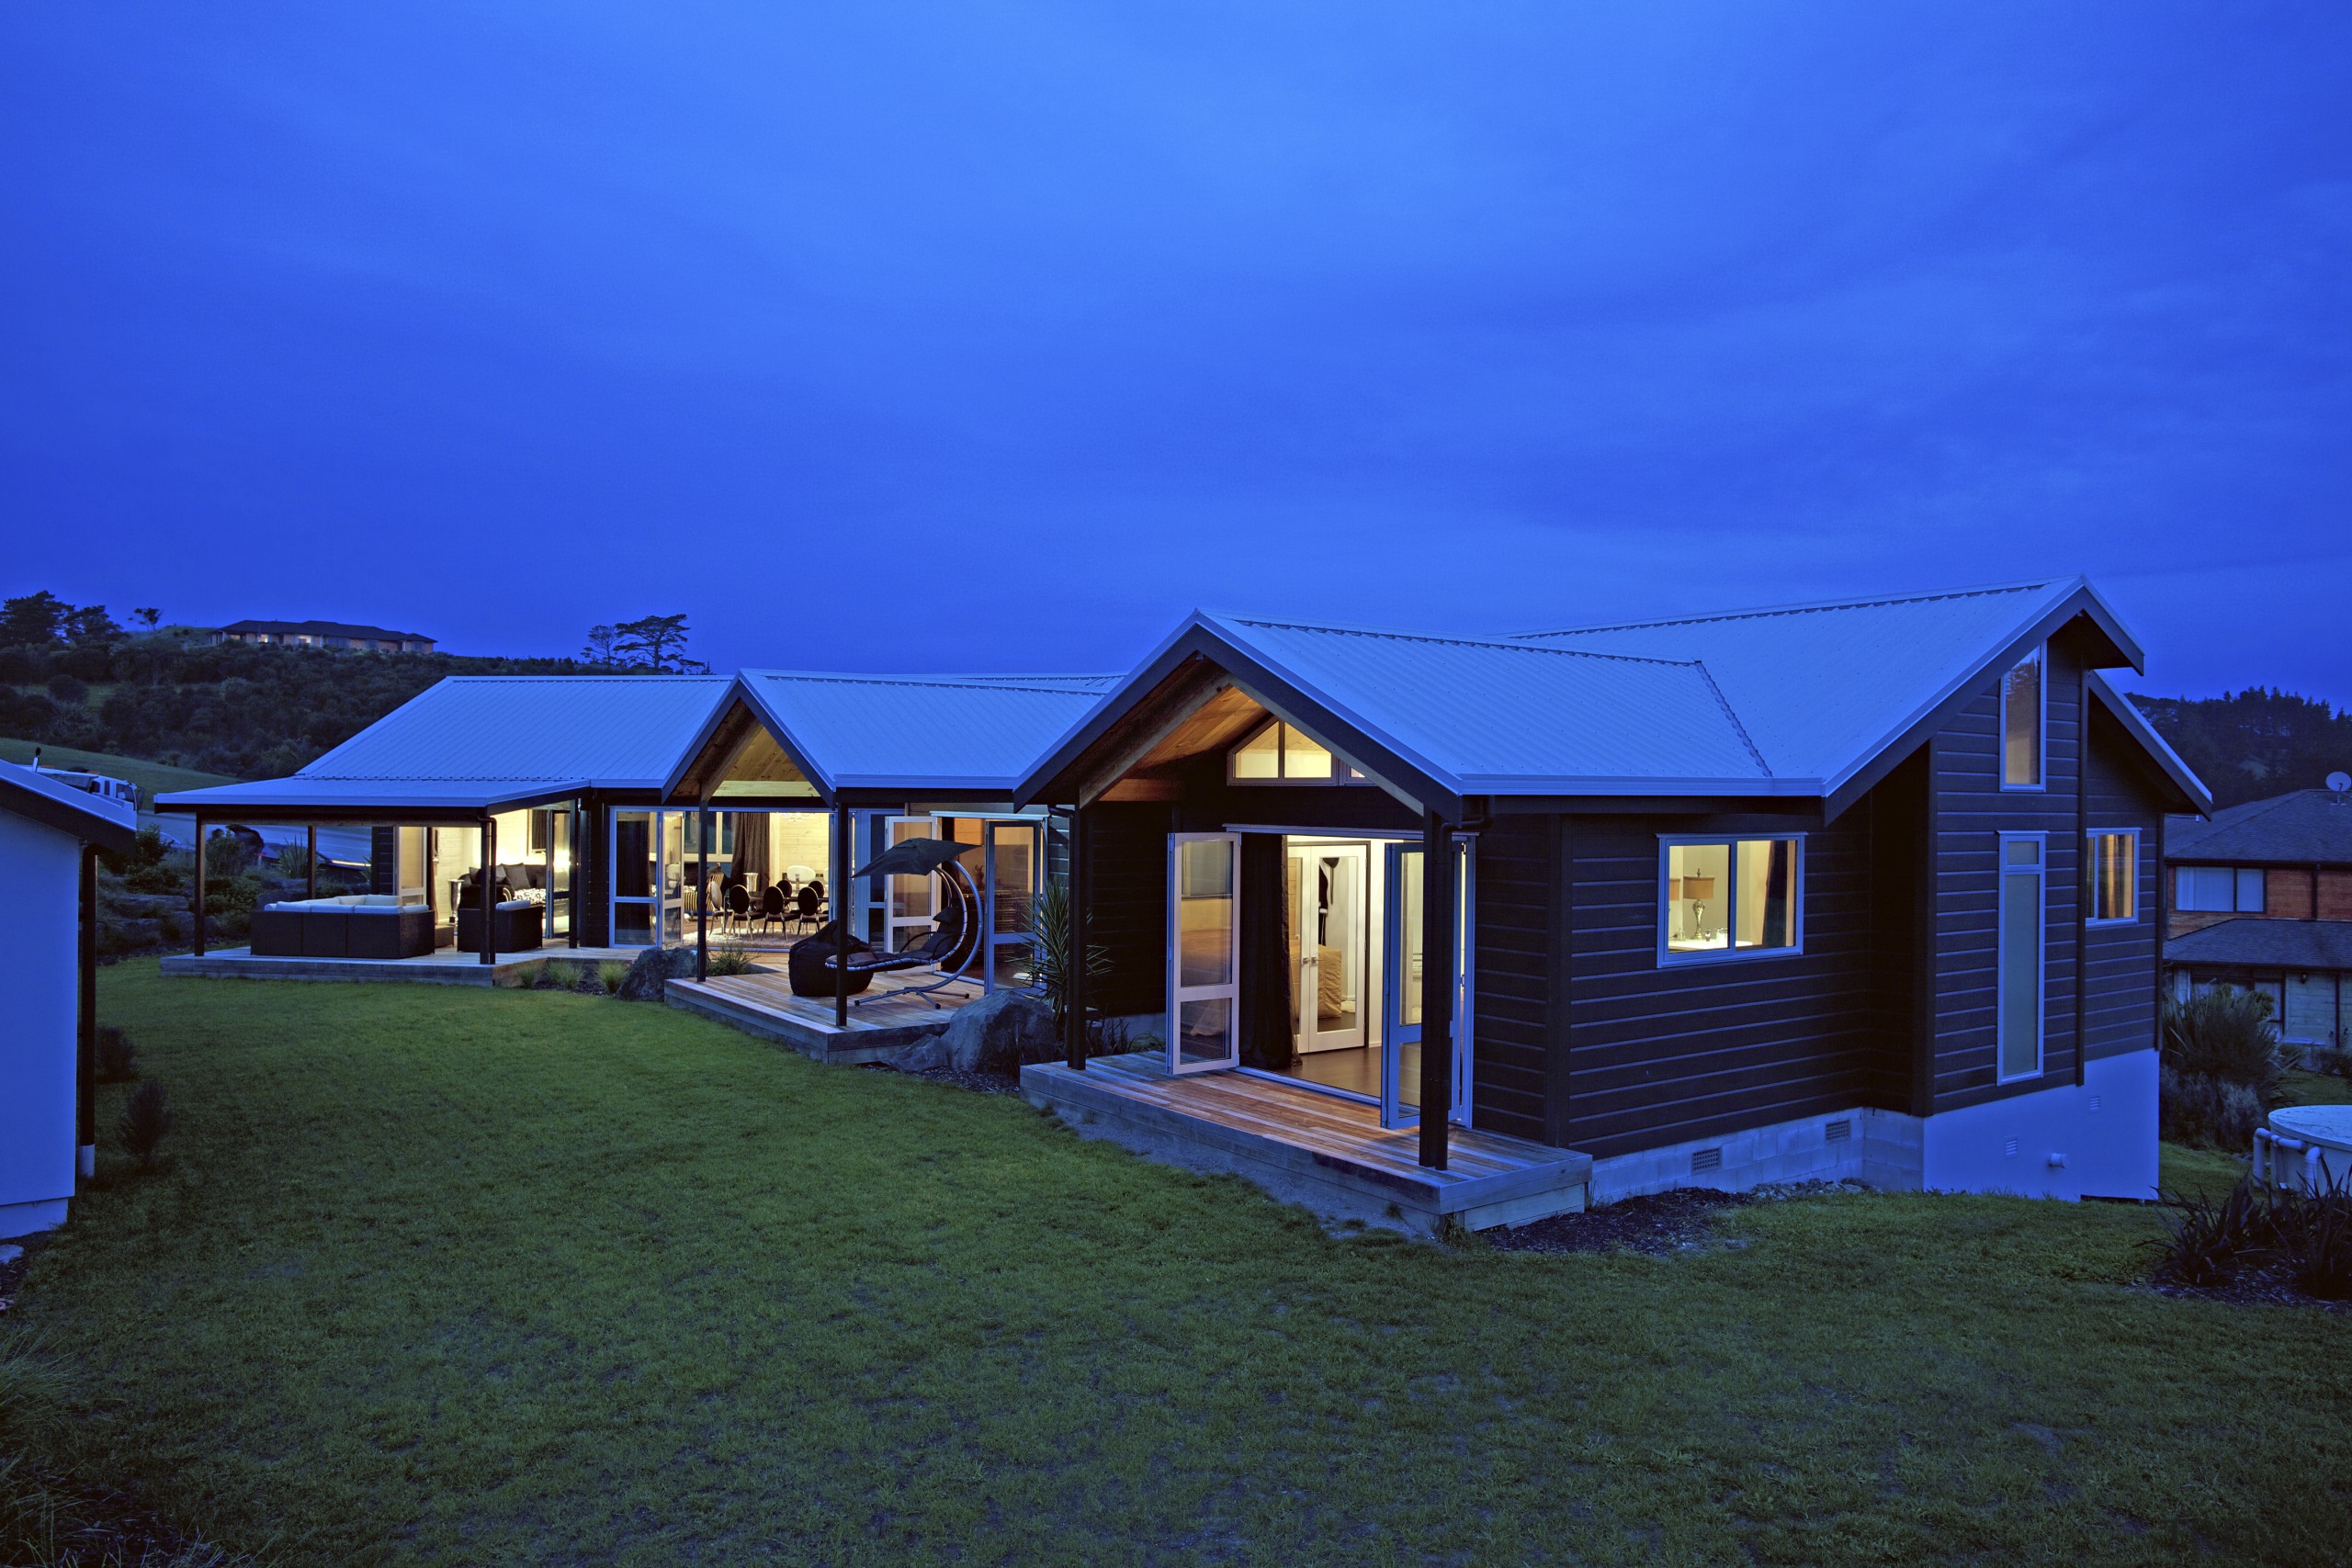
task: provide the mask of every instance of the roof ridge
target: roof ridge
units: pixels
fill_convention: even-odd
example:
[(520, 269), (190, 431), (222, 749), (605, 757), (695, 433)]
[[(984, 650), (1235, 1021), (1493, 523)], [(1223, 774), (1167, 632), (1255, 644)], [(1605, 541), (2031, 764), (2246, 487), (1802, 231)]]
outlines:
[(1515, 634), (1519, 637), (1530, 639), (1623, 630), (1645, 629), (1826, 613), (1837, 611), (1984, 597), (2047, 589), (2062, 579), (2042, 580), (1838, 600), (1797, 603), (1735, 610), (1668, 616), (1644, 620), (1596, 624)]
[(1234, 615), (1222, 618), (1238, 625), (1410, 642), (1418, 642), (1566, 657), (1703, 670), (1700, 660), (1670, 659), (1653, 655), (1634, 655), (1596, 649), (1549, 648), (1521, 641), (1357, 626), (1259, 616)]
[[(994, 692), (1015, 692), (1066, 696), (1088, 694), (1056, 686), (1018, 684), (1022, 677), (1008, 677), (995, 682), (967, 677), (955, 678), (762, 670), (744, 670), (742, 676), (831, 683), (874, 685), (892, 685), (934, 689)], [(1052, 677), (1032, 677), (1037, 680), (1048, 680)]]
[(703, 681), (729, 682), (734, 676), (702, 672), (645, 672), (628, 674), (560, 674), (554, 673), (506, 675), (456, 674), (443, 677), (445, 683), (593, 683), (601, 684), (658, 682), (669, 683)]

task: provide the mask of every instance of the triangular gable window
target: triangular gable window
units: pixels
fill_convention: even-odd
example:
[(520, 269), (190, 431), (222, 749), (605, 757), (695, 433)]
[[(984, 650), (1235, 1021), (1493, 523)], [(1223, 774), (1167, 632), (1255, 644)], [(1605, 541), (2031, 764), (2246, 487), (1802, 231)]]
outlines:
[(1365, 782), (1366, 776), (1292, 725), (1272, 718), (1228, 753), (1228, 781), (1244, 784), (1350, 784)]

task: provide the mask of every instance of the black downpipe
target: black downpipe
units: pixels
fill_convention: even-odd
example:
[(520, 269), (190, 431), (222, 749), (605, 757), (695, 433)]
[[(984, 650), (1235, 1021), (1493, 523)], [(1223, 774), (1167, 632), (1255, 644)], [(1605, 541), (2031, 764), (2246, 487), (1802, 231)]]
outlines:
[(79, 899), (77, 1044), (76, 1060), (76, 1125), (77, 1169), (82, 1178), (94, 1176), (96, 1140), (96, 1069), (97, 1015), (96, 962), (97, 938), (97, 850), (85, 843), (81, 855)]

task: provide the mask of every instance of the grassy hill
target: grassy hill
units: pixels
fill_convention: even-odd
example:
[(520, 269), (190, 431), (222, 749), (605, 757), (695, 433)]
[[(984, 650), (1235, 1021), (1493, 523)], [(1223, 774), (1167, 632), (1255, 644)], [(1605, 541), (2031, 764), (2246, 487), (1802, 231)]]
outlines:
[(0, 738), (0, 760), (28, 765), (37, 749), (45, 766), (96, 773), (127, 780), (141, 789), (143, 807), (156, 793), (201, 788), (235, 782), (228, 776), (111, 753), (85, 750), (50, 743)]

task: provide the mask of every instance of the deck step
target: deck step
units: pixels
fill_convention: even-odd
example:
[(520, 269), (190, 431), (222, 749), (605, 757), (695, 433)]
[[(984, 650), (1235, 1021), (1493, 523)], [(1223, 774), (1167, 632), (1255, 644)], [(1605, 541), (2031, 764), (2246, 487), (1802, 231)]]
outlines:
[(1169, 1077), (1151, 1055), (1134, 1054), (1100, 1058), (1080, 1072), (1056, 1063), (1026, 1066), (1020, 1077), (1025, 1099), (1057, 1114), (1083, 1136), (1108, 1138), (1148, 1157), (1196, 1170), (1242, 1175), (1284, 1201), (1300, 1202), (1328, 1221), (1355, 1220), (1427, 1235), (1454, 1222), (1475, 1229), (1518, 1224), (1584, 1208), (1592, 1163), (1589, 1156), (1479, 1130), (1455, 1128), (1450, 1139), (1448, 1170), (1419, 1166), (1417, 1133), (1382, 1129), (1374, 1108), (1283, 1082), (1232, 1072)]

